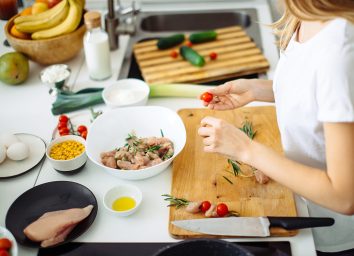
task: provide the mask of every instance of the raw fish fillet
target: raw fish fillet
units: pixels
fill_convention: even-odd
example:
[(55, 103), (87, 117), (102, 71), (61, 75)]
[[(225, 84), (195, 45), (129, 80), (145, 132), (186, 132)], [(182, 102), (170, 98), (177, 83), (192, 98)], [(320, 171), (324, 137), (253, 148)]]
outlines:
[(42, 242), (41, 245), (42, 247), (46, 247), (54, 245), (64, 241), (66, 237), (79, 222), (88, 217), (92, 210), (94, 205), (89, 205), (84, 208), (75, 208), (66, 210), (62, 210), (50, 212), (45, 213), (38, 219), (29, 225), (24, 229), (24, 234), (31, 240), (37, 242)]

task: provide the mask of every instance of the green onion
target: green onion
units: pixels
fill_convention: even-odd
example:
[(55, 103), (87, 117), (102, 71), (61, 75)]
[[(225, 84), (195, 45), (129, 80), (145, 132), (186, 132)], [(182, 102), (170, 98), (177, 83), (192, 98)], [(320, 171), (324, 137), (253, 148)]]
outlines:
[(194, 98), (198, 98), (201, 94), (210, 89), (214, 87), (212, 86), (201, 85), (183, 84), (151, 84), (150, 87), (150, 93), (149, 97), (151, 98), (160, 97), (179, 97)]

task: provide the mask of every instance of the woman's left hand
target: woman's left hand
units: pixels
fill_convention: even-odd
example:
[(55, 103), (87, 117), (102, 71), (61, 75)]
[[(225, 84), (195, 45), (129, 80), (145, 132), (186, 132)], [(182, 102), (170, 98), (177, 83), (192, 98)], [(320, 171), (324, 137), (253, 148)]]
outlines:
[(223, 120), (208, 116), (201, 120), (201, 126), (198, 131), (198, 134), (203, 137), (204, 151), (209, 152), (219, 153), (224, 155), (233, 160), (240, 161), (246, 163), (249, 157), (249, 153), (250, 147), (252, 140), (238, 128), (231, 124)]

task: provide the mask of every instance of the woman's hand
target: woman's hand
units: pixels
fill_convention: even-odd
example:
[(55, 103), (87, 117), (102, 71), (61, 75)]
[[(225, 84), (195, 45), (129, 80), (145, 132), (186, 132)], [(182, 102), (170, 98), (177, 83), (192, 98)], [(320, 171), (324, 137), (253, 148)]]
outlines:
[(245, 105), (253, 101), (254, 97), (253, 92), (251, 88), (251, 80), (240, 79), (232, 81), (226, 83), (208, 91), (210, 93), (214, 96), (212, 102), (203, 102), (204, 106), (208, 106), (210, 109), (223, 110), (228, 110), (237, 108)]
[(248, 151), (250, 147), (252, 140), (238, 128), (231, 124), (223, 120), (212, 117), (205, 117), (201, 122), (201, 126), (198, 131), (198, 134), (203, 137), (204, 151), (207, 152), (212, 152), (222, 154), (233, 160), (241, 161), (247, 164), (247, 159)]
[(217, 87), (208, 91), (210, 93), (214, 96), (212, 101), (208, 102), (203, 102), (203, 104), (211, 109), (220, 110), (229, 110), (241, 107), (253, 101), (257, 101), (274, 102), (274, 97), (271, 80), (249, 79), (240, 79), (231, 81)]

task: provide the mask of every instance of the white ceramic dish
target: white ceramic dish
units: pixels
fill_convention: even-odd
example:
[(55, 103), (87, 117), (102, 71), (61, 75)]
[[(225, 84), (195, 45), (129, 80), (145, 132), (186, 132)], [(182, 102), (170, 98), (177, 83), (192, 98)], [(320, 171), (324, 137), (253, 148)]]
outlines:
[(85, 139), (79, 136), (73, 135), (65, 135), (67, 136), (62, 136), (55, 139), (49, 144), (46, 151), (46, 155), (55, 170), (62, 172), (69, 172), (78, 170), (85, 164), (87, 160), (87, 156), (85, 152), (74, 158), (69, 160), (56, 160), (50, 157), (50, 152), (53, 145), (69, 140), (74, 140), (79, 142), (85, 145)]
[[(186, 142), (186, 131), (183, 122), (177, 113), (167, 108), (155, 106), (145, 106), (143, 107), (136, 107), (118, 108), (104, 113), (95, 120), (91, 126), (88, 135), (86, 143), (86, 151), (89, 158), (96, 164), (104, 169), (108, 173), (121, 179), (134, 180), (139, 180), (148, 178), (158, 174), (167, 168), (173, 160), (182, 150)], [(122, 146), (126, 143), (125, 139), (130, 132), (134, 131), (138, 137), (149, 137), (153, 136), (160, 137), (161, 135), (160, 130), (162, 130), (165, 137), (170, 139), (174, 145), (174, 155), (167, 160), (154, 166), (139, 170), (123, 170), (110, 168), (105, 166), (101, 163), (100, 154)]]
[[(120, 216), (124, 217), (133, 214), (139, 207), (142, 201), (142, 193), (138, 187), (131, 185), (118, 185), (108, 190), (104, 195), (103, 201), (104, 205), (105, 208), (112, 214), (116, 216)], [(136, 204), (135, 203), (135, 207), (129, 210), (123, 211), (116, 211), (112, 209), (113, 202), (117, 199), (122, 197), (130, 197), (134, 199)]]
[(10, 250), (10, 255), (13, 256), (17, 256), (18, 254), (18, 246), (16, 241), (14, 237), (10, 231), (5, 228), (0, 226), (0, 238), (6, 238), (10, 240), (12, 242), (12, 246)]
[(30, 170), (34, 167), (41, 161), (45, 154), (45, 144), (43, 140), (35, 135), (23, 133), (15, 134), (17, 138), (28, 146), (30, 151), (29, 157), (23, 160), (19, 161), (14, 161), (8, 158), (6, 158), (4, 162), (0, 164), (0, 178), (7, 178), (17, 176), (21, 174), (25, 173)]
[(106, 87), (102, 92), (102, 97), (106, 105), (111, 108), (131, 106), (139, 106), (146, 105), (148, 98), (150, 90), (149, 86), (145, 82), (141, 80), (135, 79), (123, 79), (117, 81), (113, 84)]

